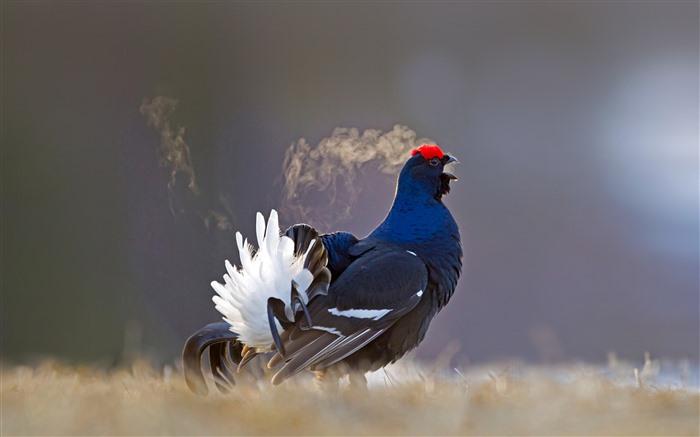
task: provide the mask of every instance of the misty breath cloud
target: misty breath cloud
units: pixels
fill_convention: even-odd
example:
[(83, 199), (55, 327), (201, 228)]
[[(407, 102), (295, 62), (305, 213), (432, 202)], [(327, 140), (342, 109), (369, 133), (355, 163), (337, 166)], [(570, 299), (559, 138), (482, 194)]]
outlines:
[[(144, 99), (138, 111), (146, 118), (147, 125), (155, 130), (160, 135), (160, 141), (158, 149), (159, 161), (161, 165), (169, 169), (170, 180), (167, 184), (171, 206), (171, 210), (175, 215), (175, 211), (172, 206), (173, 198), (176, 194), (174, 189), (179, 175), (187, 181), (187, 189), (193, 194), (197, 195), (201, 194), (196, 182), (195, 172), (190, 158), (190, 148), (185, 139), (185, 128), (178, 124), (176, 129), (172, 127), (170, 120), (178, 105), (178, 100), (170, 97), (157, 96), (152, 99)], [(206, 228), (213, 226), (222, 231), (231, 229), (230, 220), (226, 214), (218, 210), (202, 206), (202, 202), (197, 202), (193, 209), (201, 217)]]
[(357, 128), (336, 128), (330, 137), (322, 139), (316, 146), (312, 146), (303, 138), (292, 144), (286, 151), (283, 169), (283, 186), (282, 209), (295, 215), (295, 219), (317, 224), (320, 220), (323, 224), (336, 223), (348, 218), (361, 190), (360, 184), (356, 182), (358, 173), (367, 163), (375, 163), (380, 172), (389, 175), (398, 173), (413, 149), (424, 143), (433, 143), (427, 138), (418, 139), (416, 133), (407, 126), (396, 124), (391, 131), (385, 132), (375, 129), (368, 129), (361, 133)]
[[(425, 143), (433, 143), (429, 139), (417, 137), (416, 132), (404, 125), (397, 124), (387, 133), (377, 129), (368, 129), (361, 132), (358, 128), (335, 128), (330, 137), (324, 138), (314, 147), (303, 138), (291, 144), (286, 151), (280, 181), (281, 198), (278, 207), (284, 215), (284, 222), (307, 222), (319, 227), (335, 225), (351, 217), (351, 209), (355, 205), (362, 188), (362, 183), (358, 179), (365, 165), (372, 164), (381, 174), (394, 175), (398, 173), (413, 149)], [(191, 149), (185, 138), (185, 128), (171, 120), (178, 106), (178, 99), (164, 96), (158, 96), (143, 100), (139, 111), (145, 118), (148, 126), (154, 129), (159, 136), (158, 155), (160, 164), (169, 169), (168, 189), (171, 203), (178, 195), (175, 190), (177, 181), (185, 181), (187, 191), (198, 196), (200, 193), (190, 155)], [(216, 226), (219, 230), (231, 229), (230, 217), (218, 208), (205, 207), (200, 200), (192, 204), (193, 199), (189, 198), (187, 202), (203, 220), (206, 227)]]
[(198, 193), (195, 176), (190, 157), (190, 149), (184, 138), (185, 134), (185, 128), (178, 125), (176, 129), (172, 128), (169, 119), (177, 108), (178, 100), (173, 98), (158, 96), (150, 100), (144, 99), (139, 111), (146, 119), (148, 126), (153, 128), (159, 132), (160, 136), (159, 158), (161, 165), (169, 167), (170, 173), (170, 180), (167, 187), (171, 189), (175, 186), (178, 173), (184, 174), (188, 182), (187, 187), (195, 193)]

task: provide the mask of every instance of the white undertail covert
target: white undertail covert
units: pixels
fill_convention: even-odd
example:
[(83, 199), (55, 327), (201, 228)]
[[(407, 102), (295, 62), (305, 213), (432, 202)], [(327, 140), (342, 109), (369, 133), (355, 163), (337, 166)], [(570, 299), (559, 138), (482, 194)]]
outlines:
[[(301, 256), (295, 256), (293, 239), (281, 234), (277, 213), (273, 208), (266, 226), (264, 216), (258, 211), (256, 218), (257, 250), (237, 231), (236, 238), (241, 264), (240, 268), (233, 266), (227, 259), (225, 263), (227, 274), (223, 275), (224, 285), (215, 281), (210, 283), (217, 294), (213, 298), (217, 310), (223, 315), (223, 319), (230, 324), (230, 330), (237, 333), (241, 342), (261, 352), (271, 350), (273, 345), (267, 313), (267, 303), (270, 296), (284, 301), (286, 317), (292, 321), (294, 317), (290, 303), (291, 299), (291, 284), (294, 280), (298, 285), (298, 291), (304, 303), (308, 302), (308, 289), (313, 279), (312, 273), (303, 267), (305, 259), (313, 245)], [(282, 331), (281, 325), (275, 320), (278, 331)]]

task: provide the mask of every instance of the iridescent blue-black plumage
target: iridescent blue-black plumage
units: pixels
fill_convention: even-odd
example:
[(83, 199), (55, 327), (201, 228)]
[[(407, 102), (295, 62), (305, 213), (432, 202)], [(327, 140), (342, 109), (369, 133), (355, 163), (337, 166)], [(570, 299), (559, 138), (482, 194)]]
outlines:
[[(321, 235), (330, 276), (327, 294), (319, 294), (306, 304), (311, 325), (306, 317), (301, 317), (279, 334), (280, 347), (267, 365), (271, 367), (284, 363), (273, 379), (275, 385), (304, 369), (312, 370), (320, 374), (340, 375), (354, 371), (361, 373), (377, 369), (397, 360), (421, 342), (433, 317), (448, 302), (454, 291), (461, 272), (462, 251), (458, 226), (441, 198), (449, 192), (449, 182), (456, 177), (444, 171), (444, 166), (455, 159), (438, 150), (420, 148), (405, 164), (399, 176), (396, 195), (388, 215), (380, 225), (366, 237), (360, 240), (345, 231)], [(294, 225), (285, 233), (297, 242), (304, 242), (317, 235), (309, 225)]]
[(328, 262), (327, 266), (331, 273), (333, 278), (337, 278), (354, 259), (349, 253), (349, 248), (356, 244), (358, 240), (355, 236), (347, 232), (336, 232), (332, 233), (324, 234), (321, 237), (328, 254)]

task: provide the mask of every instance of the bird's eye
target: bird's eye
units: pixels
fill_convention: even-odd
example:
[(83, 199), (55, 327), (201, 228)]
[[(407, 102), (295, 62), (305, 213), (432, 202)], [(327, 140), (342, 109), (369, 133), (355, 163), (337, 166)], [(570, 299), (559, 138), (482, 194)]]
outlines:
[(432, 158), (429, 162), (431, 166), (436, 166), (438, 165), (440, 161), (436, 158)]

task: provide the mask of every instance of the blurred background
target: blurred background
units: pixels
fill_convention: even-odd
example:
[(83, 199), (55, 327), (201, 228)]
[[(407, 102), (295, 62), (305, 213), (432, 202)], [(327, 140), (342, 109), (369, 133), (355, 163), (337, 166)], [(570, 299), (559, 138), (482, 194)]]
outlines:
[[(465, 251), (463, 276), (451, 303), (436, 317), (417, 357), (431, 361), (449, 345), (460, 347), (453, 366), (510, 358), (546, 363), (577, 359), (602, 362), (610, 350), (622, 358), (640, 360), (646, 350), (654, 357), (698, 360), (700, 337), (698, 185), (698, 2), (395, 2), (359, 3), (11, 2), (2, 4), (2, 360), (23, 363), (50, 356), (74, 362), (118, 363), (125, 353), (140, 353), (161, 361), (175, 360), (188, 334), (219, 317), (212, 303), (210, 281), (222, 279), (225, 259), (236, 260), (234, 231), (253, 237), (255, 212), (280, 208), (285, 150), (302, 137), (313, 146), (339, 127), (390, 131), (397, 122), (435, 141), (462, 161), (446, 202), (460, 226)], [(321, 231), (347, 230), (363, 237), (384, 218), (394, 193), (395, 175), (383, 175), (372, 165), (363, 167), (353, 184), (360, 191), (348, 217), (327, 216), (324, 202), (310, 203)], [(158, 95), (178, 101), (168, 116), (173, 133), (189, 146), (189, 160), (171, 182), (171, 167), (163, 166), (161, 133), (138, 110)], [(289, 226), (299, 218), (282, 212), (281, 222)], [(190, 173), (196, 176), (196, 190), (187, 187)]]

